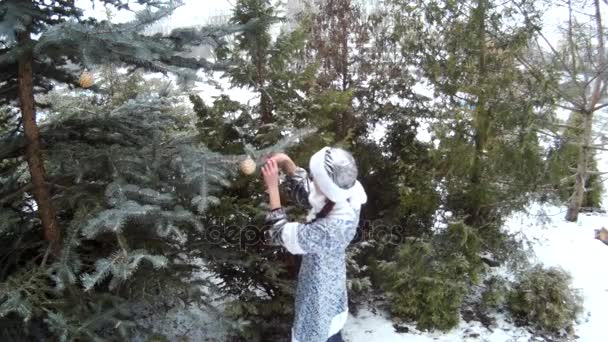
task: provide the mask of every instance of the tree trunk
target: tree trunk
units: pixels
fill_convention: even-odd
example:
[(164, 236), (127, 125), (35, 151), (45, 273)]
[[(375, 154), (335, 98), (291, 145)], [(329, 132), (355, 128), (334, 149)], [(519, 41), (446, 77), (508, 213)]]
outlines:
[(272, 122), (272, 103), (270, 98), (266, 93), (266, 91), (262, 89), (261, 91), (260, 104), (261, 118), (261, 122), (264, 126), (264, 124), (268, 124)]
[(40, 147), (39, 130), (36, 121), (36, 115), (34, 103), (33, 86), (33, 58), (31, 50), (28, 46), (30, 41), (30, 36), (29, 32), (23, 32), (18, 35), (20, 45), (25, 48), (27, 52), (20, 59), (18, 68), (19, 90), (20, 107), (22, 116), (22, 122), (27, 143), (26, 150), (26, 157), (33, 185), (33, 191), (44, 232), (44, 237), (51, 245), (54, 253), (59, 252), (61, 235), (54, 208), (53, 208), (48, 187), (45, 181), (45, 172)]
[(574, 190), (569, 202), (565, 220), (572, 222), (577, 222), (579, 212), (585, 197), (585, 187), (588, 176), (588, 164), (589, 164), (592, 133), (592, 113), (582, 113), (583, 117), (583, 130), (580, 141), (579, 156), (577, 163), (577, 170), (575, 176), (575, 181)]
[[(336, 55), (336, 72), (341, 79), (341, 91), (346, 92), (350, 86), (349, 63), (349, 49), (348, 38), (351, 32), (353, 16), (351, 14), (353, 10), (350, 0), (341, 0), (336, 6), (335, 16), (337, 33), (335, 36), (338, 41), (338, 47)], [(335, 136), (335, 141), (343, 141), (348, 135), (349, 130), (354, 126), (354, 119), (350, 108), (342, 112), (337, 114), (337, 120)]]
[(263, 52), (261, 48), (256, 49), (256, 55), (255, 62), (257, 83), (260, 93), (260, 103), (261, 121), (262, 125), (268, 124), (272, 122), (272, 101), (270, 97), (269, 97), (265, 88), (265, 79), (266, 77), (264, 67), (265, 60)]
[[(594, 110), (601, 98), (605, 95), (606, 85), (606, 63), (604, 37), (604, 32), (601, 17), (600, 5), (599, 0), (594, 0), (595, 12), (596, 29), (598, 41), (598, 57), (597, 76), (594, 82), (587, 110), (582, 112), (583, 118), (583, 130), (582, 135), (579, 140), (580, 145), (579, 150), (579, 155), (575, 177), (575, 184), (573, 193), (569, 201), (565, 220), (572, 222), (577, 222), (579, 212), (585, 197), (585, 187), (588, 177), (588, 167), (591, 153), (592, 135), (592, 129)], [(572, 30), (572, 24), (570, 21), (568, 29)]]

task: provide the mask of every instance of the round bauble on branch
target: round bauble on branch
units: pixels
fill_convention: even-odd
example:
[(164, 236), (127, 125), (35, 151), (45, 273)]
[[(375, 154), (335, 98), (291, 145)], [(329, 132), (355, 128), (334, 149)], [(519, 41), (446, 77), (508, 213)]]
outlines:
[(94, 78), (92, 73), (86, 70), (82, 72), (81, 76), (80, 74), (79, 82), (80, 86), (86, 89), (87, 88), (91, 87), (94, 83)]
[(249, 175), (253, 174), (256, 170), (256, 164), (254, 160), (250, 157), (245, 158), (247, 159), (242, 160), (239, 164), (239, 168), (241, 172), (245, 175)]

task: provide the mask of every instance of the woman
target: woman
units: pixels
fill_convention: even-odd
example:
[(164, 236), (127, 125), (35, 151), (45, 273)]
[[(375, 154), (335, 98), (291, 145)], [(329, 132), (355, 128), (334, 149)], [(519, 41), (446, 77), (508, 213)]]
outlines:
[[(261, 169), (268, 190), (271, 211), (266, 218), (272, 227), (267, 232), (267, 237), (271, 244), (284, 246), (291, 254), (303, 254), (296, 291), (294, 323), (292, 329), (292, 342), (338, 342), (343, 341), (340, 333), (346, 321), (348, 313), (346, 281), (346, 248), (356, 233), (361, 206), (367, 199), (364, 189), (357, 180), (357, 170), (354, 157), (344, 149), (325, 147), (313, 155), (310, 160), (310, 178), (304, 169), (297, 167), (286, 154), (274, 154)], [(287, 175), (286, 183), (288, 192), (296, 204), (310, 209), (306, 223), (290, 222), (280, 203), (278, 170), (280, 166)]]

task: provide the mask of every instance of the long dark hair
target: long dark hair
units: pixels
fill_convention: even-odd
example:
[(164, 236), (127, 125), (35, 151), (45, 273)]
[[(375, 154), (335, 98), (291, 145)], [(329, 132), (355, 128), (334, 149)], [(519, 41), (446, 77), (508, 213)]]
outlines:
[(325, 204), (321, 210), (317, 213), (313, 221), (326, 217), (331, 211), (334, 208), (335, 204), (334, 202), (328, 199), (327, 199)]

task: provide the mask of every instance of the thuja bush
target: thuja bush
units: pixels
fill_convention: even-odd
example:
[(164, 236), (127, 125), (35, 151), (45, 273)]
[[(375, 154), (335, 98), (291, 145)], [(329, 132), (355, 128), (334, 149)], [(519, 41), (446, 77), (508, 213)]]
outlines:
[(422, 329), (437, 328), (443, 330), (448, 330), (457, 324), (459, 320), (458, 311), (465, 293), (466, 287), (463, 279), (454, 279), (451, 268), (465, 265), (457, 265), (458, 260), (444, 261), (437, 259), (430, 244), (422, 241), (407, 242), (398, 252), (397, 259), (393, 262), (386, 263), (381, 267), (387, 274), (387, 278), (384, 284), (384, 288), (387, 292), (393, 314), (404, 319), (417, 321), (418, 327)]
[(431, 241), (415, 240), (407, 241), (397, 249), (396, 255), (393, 261), (380, 262), (379, 268), (382, 287), (386, 291), (390, 304), (391, 313), (403, 319), (416, 321), (419, 329), (437, 329), (446, 331), (456, 326), (459, 322), (462, 303), (470, 288), (469, 284), (479, 278), (478, 274), (481, 264), (478, 259), (479, 243), (473, 230), (462, 223), (455, 223), (448, 226), (446, 230), (438, 234)]
[(582, 298), (571, 286), (571, 276), (565, 271), (556, 267), (546, 268), (541, 265), (537, 265), (520, 276), (513, 285), (512, 289), (507, 293), (506, 306), (511, 315), (515, 318), (517, 323), (521, 325), (529, 325), (535, 327), (539, 332), (554, 335), (568, 335), (573, 333), (573, 324), (578, 315), (582, 312)]

